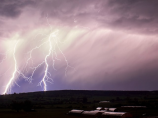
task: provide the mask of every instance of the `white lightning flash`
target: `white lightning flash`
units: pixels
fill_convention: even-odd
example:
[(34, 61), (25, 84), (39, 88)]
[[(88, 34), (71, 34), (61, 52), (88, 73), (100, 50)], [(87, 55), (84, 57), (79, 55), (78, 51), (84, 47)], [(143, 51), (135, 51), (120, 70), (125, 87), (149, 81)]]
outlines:
[(19, 41), (17, 41), (14, 47), (13, 56), (15, 65), (14, 70), (14, 71), (11, 78), (6, 86), (5, 91), (2, 93), (5, 94), (7, 93), (9, 88), (12, 83), (13, 79), (14, 80), (17, 70), (17, 63), (15, 55), (16, 48)]
[(19, 40), (18, 40), (15, 45), (14, 48), (13, 52), (14, 64), (14, 70), (12, 74), (12, 76), (7, 84), (4, 92), (2, 93), (5, 94), (9, 91), (9, 90), (11, 86), (11, 85), (13, 82), (13, 80), (15, 84), (19, 86), (16, 82), (15, 80), (16, 76), (16, 74), (18, 74), (17, 77), (22, 76), (23, 78), (28, 80), (29, 78), (24, 75), (24, 74), (19, 71), (21, 70), (18, 70), (18, 67), (16, 58), (15, 54), (16, 50)]
[[(47, 85), (46, 85), (46, 81), (51, 78), (48, 76), (48, 67), (49, 67), (47, 60), (48, 58), (51, 54), (52, 53), (53, 47), (52, 47), (51, 37), (53, 39), (53, 44), (57, 42), (55, 42), (55, 38), (56, 38), (58, 32), (58, 30), (50, 34), (48, 41), (49, 41), (49, 53), (46, 55), (46, 57), (45, 57), (45, 65), (46, 65), (45, 73), (43, 78), (42, 81), (40, 82), (40, 86), (42, 82), (44, 86), (44, 91), (46, 91), (47, 90), (47, 87), (46, 87)], [(47, 79), (47, 80), (46, 80)]]
[[(62, 55), (63, 56), (67, 66), (66, 65), (65, 72), (65, 76), (66, 74), (67, 68), (69, 67), (73, 68), (70, 66), (69, 66), (68, 62), (66, 58), (66, 57), (62, 51), (59, 46), (59, 42), (57, 37), (59, 30), (55, 30), (57, 31), (52, 31), (49, 35), (44, 38), (46, 41), (41, 44), (40, 45), (33, 48), (28, 52), (29, 56), (27, 60), (26, 59), (26, 64), (23, 71), (20, 71), (18, 68), (18, 63), (15, 56), (16, 50), (19, 40), (16, 43), (14, 47), (13, 53), (14, 63), (14, 70), (12, 74), (12, 76), (7, 84), (3, 93), (4, 94), (5, 94), (11, 89), (11, 85), (14, 83), (18, 85), (15, 80), (19, 77), (21, 76), (30, 83), (32, 82), (33, 78), (35, 72), (40, 66), (45, 65), (44, 74), (44, 75), (38, 85), (43, 87), (43, 90), (46, 91), (47, 91), (47, 82), (52, 83), (53, 79), (52, 81), (51, 75), (49, 71), (49, 66), (50, 68), (49, 61), (49, 56), (50, 58), (52, 54), (52, 57), (53, 65), (52, 65), (54, 70), (56, 70), (54, 66), (56, 60), (61, 60), (57, 58), (57, 54), (56, 50), (58, 49), (59, 51)], [(47, 54), (45, 55), (44, 60), (35, 66), (33, 64), (33, 59), (32, 55), (33, 51), (37, 50), (43, 46), (45, 45), (49, 45), (48, 47), (49, 49)], [(28, 67), (32, 69), (30, 74), (30, 70), (29, 72), (29, 76), (30, 75), (29, 77), (25, 76), (26, 73), (28, 73), (26, 70)], [(29, 66), (30, 60), (32, 63), (31, 67)]]

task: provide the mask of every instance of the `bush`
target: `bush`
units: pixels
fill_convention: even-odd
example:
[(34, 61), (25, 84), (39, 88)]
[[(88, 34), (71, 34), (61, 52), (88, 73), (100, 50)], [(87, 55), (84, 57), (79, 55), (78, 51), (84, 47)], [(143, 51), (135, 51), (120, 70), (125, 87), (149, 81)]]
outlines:
[(31, 101), (27, 100), (26, 100), (23, 102), (12, 101), (11, 105), (12, 109), (17, 111), (18, 112), (23, 109), (25, 111), (31, 111), (33, 107), (33, 105)]
[(27, 100), (25, 100), (23, 104), (23, 110), (26, 111), (31, 111), (33, 107), (33, 105), (31, 101)]
[(12, 101), (11, 105), (12, 109), (17, 111), (18, 113), (19, 111), (20, 110), (21, 110), (23, 105), (22, 104), (21, 102), (13, 101)]

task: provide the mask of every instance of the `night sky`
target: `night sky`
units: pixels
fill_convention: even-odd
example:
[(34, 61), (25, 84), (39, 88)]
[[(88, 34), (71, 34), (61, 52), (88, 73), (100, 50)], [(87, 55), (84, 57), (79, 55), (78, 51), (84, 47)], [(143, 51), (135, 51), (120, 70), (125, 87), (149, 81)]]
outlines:
[[(81, 90), (158, 90), (158, 8), (158, 0), (1, 0), (0, 5), (0, 94), (5, 93), (43, 91), (45, 86), (46, 90), (64, 90), (62, 89)], [(47, 77), (45, 79), (44, 77), (47, 73)], [(46, 83), (44, 84), (43, 77)]]

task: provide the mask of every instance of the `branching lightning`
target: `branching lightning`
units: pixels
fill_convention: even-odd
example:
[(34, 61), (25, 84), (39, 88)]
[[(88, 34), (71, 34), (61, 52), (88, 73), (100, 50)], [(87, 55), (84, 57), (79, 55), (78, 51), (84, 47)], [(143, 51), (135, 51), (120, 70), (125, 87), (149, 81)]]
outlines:
[[(49, 71), (50, 63), (49, 65), (49, 60), (52, 54), (52, 57), (53, 65), (52, 65), (54, 70), (56, 70), (55, 67), (55, 60), (60, 60), (57, 56), (56, 49), (60, 50), (59, 51), (63, 56), (67, 66), (66, 65), (65, 72), (65, 76), (66, 74), (67, 68), (70, 67), (66, 58), (64, 54), (60, 48), (59, 45), (59, 40), (58, 42), (57, 37), (59, 30), (55, 30), (57, 31), (52, 31), (45, 39), (47, 40), (38, 46), (36, 46), (29, 51), (28, 52), (29, 56), (27, 60), (23, 71), (20, 71), (18, 67), (18, 64), (15, 53), (16, 53), (16, 51), (19, 40), (16, 43), (14, 47), (13, 55), (14, 61), (14, 70), (12, 74), (12, 76), (7, 84), (3, 93), (4, 94), (5, 94), (10, 91), (8, 90), (11, 89), (11, 85), (14, 83), (18, 85), (15, 80), (21, 76), (30, 83), (32, 82), (35, 71), (41, 66), (44, 65), (44, 74), (41, 81), (40, 81), (38, 85), (43, 87), (43, 90), (46, 91), (47, 91), (47, 82), (52, 83), (53, 79), (51, 77), (51, 73)], [(32, 56), (34, 51), (39, 49), (46, 44), (48, 48), (49, 47), (48, 53), (46, 53), (46, 54), (43, 61), (35, 66), (34, 67), (33, 58)], [(31, 73), (32, 74), (28, 77), (26, 76), (28, 72), (28, 67), (32, 70)], [(29, 66), (29, 64), (31, 61), (31, 66)]]
[(54, 38), (52, 39), (56, 38), (58, 31), (57, 29), (57, 31), (50, 34), (49, 39), (49, 53), (46, 55), (45, 60), (46, 69), (45, 70), (44, 76), (41, 82), (40, 81), (40, 86), (43, 82), (44, 87), (44, 91), (48, 90), (47, 89), (47, 88), (46, 85), (47, 87), (46, 82), (47, 80), (51, 78), (48, 76), (48, 66), (49, 68), (48, 61), (47, 60), (50, 55), (51, 55), (52, 50), (53, 46), (52, 48), (51, 38)]
[[(42, 39), (40, 44), (35, 46), (26, 53), (26, 54), (28, 58), (25, 60), (23, 69), (20, 69), (20, 65), (17, 58), (16, 52), (18, 51), (17, 46), (21, 45), (19, 43), (20, 39), (19, 41), (18, 39), (13, 48), (14, 48), (12, 54), (14, 61), (14, 70), (13, 70), (11, 78), (10, 78), (5, 87), (3, 94), (8, 94), (6, 93), (11, 92), (11, 88), (13, 84), (17, 84), (15, 85), (19, 86), (16, 81), (20, 76), (24, 79), (30, 83), (32, 83), (36, 70), (40, 68), (44, 68), (42, 78), (37, 85), (43, 87), (43, 91), (47, 91), (47, 82), (52, 83), (53, 81), (52, 77), (51, 79), (51, 74), (49, 71), (50, 67), (52, 66), (54, 70), (58, 70), (55, 67), (55, 61), (61, 60), (58, 57), (57, 53), (57, 49), (62, 56), (66, 64), (65, 71), (65, 77), (67, 72), (68, 67), (72, 68), (69, 64), (67, 59), (66, 58), (66, 57), (60, 48), (59, 43), (61, 43), (59, 39), (58, 41), (58, 36), (59, 30), (57, 30), (53, 31), (51, 24), (50, 25), (48, 18), (48, 14), (46, 18), (46, 19), (51, 32), (49, 32), (49, 34), (43, 32), (44, 30), (40, 33), (35, 36), (36, 39), (38, 35), (43, 36), (45, 37)], [(39, 64), (33, 62), (34, 57), (33, 54), (34, 51), (38, 51), (42, 49), (43, 46), (47, 46), (47, 51), (49, 52), (45, 53), (44, 58), (41, 59), (43, 60), (37, 63)], [(3, 57), (4, 58), (0, 60), (0, 64), (2, 64), (7, 58), (7, 53), (0, 53)], [(53, 64), (51, 66), (50, 63), (50, 58)], [(0, 76), (2, 76), (6, 73), (6, 72), (1, 75)], [(7, 71), (11, 69), (9, 67)], [(10, 50), (12, 50), (11, 48)], [(15, 38), (16, 40), (16, 37)]]

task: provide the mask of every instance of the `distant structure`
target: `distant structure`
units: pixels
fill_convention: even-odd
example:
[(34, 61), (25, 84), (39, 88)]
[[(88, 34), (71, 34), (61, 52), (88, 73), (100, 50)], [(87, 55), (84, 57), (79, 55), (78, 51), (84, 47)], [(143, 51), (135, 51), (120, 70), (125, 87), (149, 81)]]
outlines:
[(145, 106), (122, 106), (120, 107), (129, 108), (148, 108)]
[(103, 113), (102, 114), (102, 118), (132, 118), (132, 115), (130, 113), (126, 112), (105, 112)]
[(97, 107), (96, 110), (101, 111), (101, 110), (113, 112), (117, 112), (119, 110), (116, 108), (109, 108)]
[(108, 112), (105, 110), (97, 110), (91, 111), (77, 110), (72, 110), (67, 114), (73, 115), (77, 115), (82, 117), (80, 118), (82, 118), (83, 115), (84, 117), (97, 118), (95, 117), (100, 118), (132, 118), (132, 115), (130, 113), (126, 112), (112, 112), (108, 111)]
[(110, 109), (108, 108), (104, 108), (104, 110), (108, 111)]
[(117, 108), (110, 108), (106, 111), (115, 112), (119, 111), (118, 110)]
[(100, 111), (101, 110), (106, 110), (102, 107), (97, 107), (96, 110)]
[(90, 117), (94, 117), (95, 118), (101, 116), (102, 113), (98, 111), (85, 111), (81, 113), (83, 114), (81, 115), (88, 117), (89, 116)]
[(76, 110), (74, 109), (68, 112), (70, 113), (67, 114), (74, 115), (81, 115), (84, 110)]
[(110, 103), (110, 101), (101, 101), (98, 103)]

